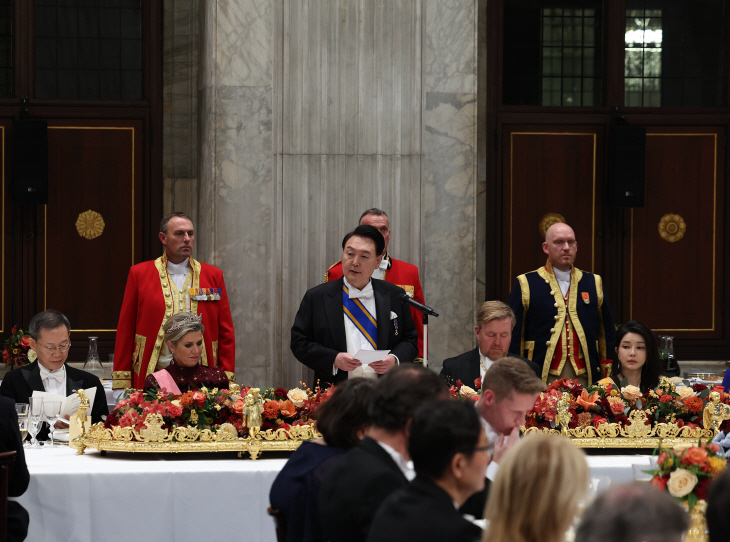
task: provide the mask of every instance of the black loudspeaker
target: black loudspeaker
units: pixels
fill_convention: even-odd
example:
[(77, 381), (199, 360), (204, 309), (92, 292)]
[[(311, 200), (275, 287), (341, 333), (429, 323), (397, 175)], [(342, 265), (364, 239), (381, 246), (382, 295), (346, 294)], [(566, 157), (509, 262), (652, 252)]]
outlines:
[(47, 120), (21, 119), (14, 122), (14, 154), (13, 167), (14, 171), (13, 182), (14, 189), (13, 199), (16, 204), (48, 204), (48, 153)]
[(643, 207), (645, 191), (645, 162), (646, 140), (646, 128), (641, 126), (613, 126), (611, 167), (612, 177), (610, 200), (614, 207)]

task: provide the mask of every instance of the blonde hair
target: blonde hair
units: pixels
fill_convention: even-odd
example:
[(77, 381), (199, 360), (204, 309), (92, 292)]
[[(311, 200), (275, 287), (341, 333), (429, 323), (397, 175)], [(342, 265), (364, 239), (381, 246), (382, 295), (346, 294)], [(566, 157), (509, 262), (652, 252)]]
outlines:
[(489, 322), (497, 319), (510, 318), (511, 322), (511, 326), (513, 329), (516, 323), (516, 318), (511, 308), (506, 304), (500, 301), (487, 301), (482, 304), (477, 313), (476, 322), (479, 329)]
[[(201, 321), (189, 321), (193, 313), (187, 312), (180, 312), (174, 314), (167, 320), (163, 326), (164, 338), (165, 343), (170, 342), (176, 346), (179, 342), (188, 332), (199, 331), (203, 333), (205, 328)], [(175, 326), (177, 329), (170, 331)]]
[[(527, 435), (508, 452), (500, 465), (495, 481), (490, 489), (484, 517), (490, 521), (482, 542), (559, 542), (564, 540), (565, 533), (573, 521), (579, 500), (586, 495), (589, 481), (589, 469), (583, 452), (568, 440), (560, 436), (532, 433)], [(529, 496), (529, 507), (525, 502), (525, 496)]]
[(482, 391), (491, 390), (498, 402), (509, 397), (514, 393), (535, 395), (546, 390), (546, 385), (523, 360), (510, 356), (506, 356), (493, 363), (483, 378), (482, 385)]

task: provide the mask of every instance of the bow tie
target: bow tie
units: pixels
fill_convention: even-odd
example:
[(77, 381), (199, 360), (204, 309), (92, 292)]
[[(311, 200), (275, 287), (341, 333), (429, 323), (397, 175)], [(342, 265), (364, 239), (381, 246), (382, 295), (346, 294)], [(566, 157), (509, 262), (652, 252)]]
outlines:
[(372, 283), (368, 283), (363, 290), (357, 290), (354, 286), (350, 286), (348, 295), (350, 299), (370, 299), (373, 295)]
[(41, 380), (43, 381), (47, 379), (55, 380), (58, 384), (62, 384), (65, 378), (65, 370), (63, 367), (55, 371), (50, 371), (41, 365), (40, 368), (40, 372)]

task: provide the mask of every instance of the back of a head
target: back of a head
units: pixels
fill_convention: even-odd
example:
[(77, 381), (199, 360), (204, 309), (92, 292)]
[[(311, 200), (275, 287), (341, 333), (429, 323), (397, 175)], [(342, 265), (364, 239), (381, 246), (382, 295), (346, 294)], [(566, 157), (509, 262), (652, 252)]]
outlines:
[(442, 477), (454, 456), (459, 453), (471, 456), (478, 444), (482, 428), (476, 409), (471, 400), (446, 400), (430, 401), (422, 405), (415, 414), (409, 428), (409, 437), (408, 448), (416, 473), (431, 480), (436, 480)]
[(444, 381), (436, 373), (416, 364), (409, 363), (395, 367), (378, 380), (373, 395), (373, 399), (370, 408), (370, 415), (373, 425), (391, 432), (396, 432), (405, 428), (408, 422), (421, 405), (430, 400), (448, 398), (448, 389)]
[(322, 433), (324, 439), (328, 446), (333, 446), (345, 449), (353, 448), (360, 440), (358, 434), (370, 425), (369, 408), (376, 383), (374, 380), (362, 378), (351, 378), (337, 385), (331, 397), (320, 406), (313, 414), (318, 431)]
[(645, 482), (633, 482), (612, 487), (597, 496), (584, 513), (575, 538), (575, 542), (680, 542), (689, 524), (688, 516), (675, 500), (668, 494)]
[(727, 469), (722, 475), (717, 478), (711, 483), (707, 498), (708, 505), (707, 506), (706, 516), (710, 542), (725, 542), (730, 532), (730, 515), (727, 514), (730, 509), (730, 469)]
[(498, 402), (514, 393), (534, 395), (546, 390), (545, 384), (524, 361), (514, 357), (507, 356), (493, 363), (485, 374), (482, 384), (482, 390), (492, 390)]
[(572, 522), (579, 501), (586, 493), (589, 480), (589, 469), (583, 452), (567, 439), (554, 435), (532, 433), (527, 435), (506, 454), (500, 465), (495, 481), (490, 489), (484, 517), (490, 521), (484, 540), (492, 542), (555, 542), (562, 541), (566, 531)]

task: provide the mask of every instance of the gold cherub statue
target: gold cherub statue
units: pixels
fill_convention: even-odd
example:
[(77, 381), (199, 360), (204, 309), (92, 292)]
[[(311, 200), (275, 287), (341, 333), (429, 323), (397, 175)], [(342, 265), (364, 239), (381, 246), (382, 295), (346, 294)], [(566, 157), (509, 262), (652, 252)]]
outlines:
[(262, 424), (261, 414), (263, 413), (264, 409), (261, 398), (259, 394), (260, 390), (259, 388), (251, 388), (246, 395), (244, 400), (245, 404), (242, 410), (242, 414), (246, 425), (249, 431), (249, 436), (252, 440), (256, 437)]
[(703, 427), (706, 429), (711, 429), (715, 435), (719, 432), (719, 428), (723, 421), (730, 419), (730, 406), (720, 402), (720, 392), (714, 391), (709, 394), (709, 400), (703, 411)]
[(557, 404), (556, 411), (556, 423), (561, 426), (561, 431), (563, 434), (567, 434), (569, 428), (569, 424), (572, 417), (570, 413), (570, 394), (566, 392), (563, 392), (560, 399)]

